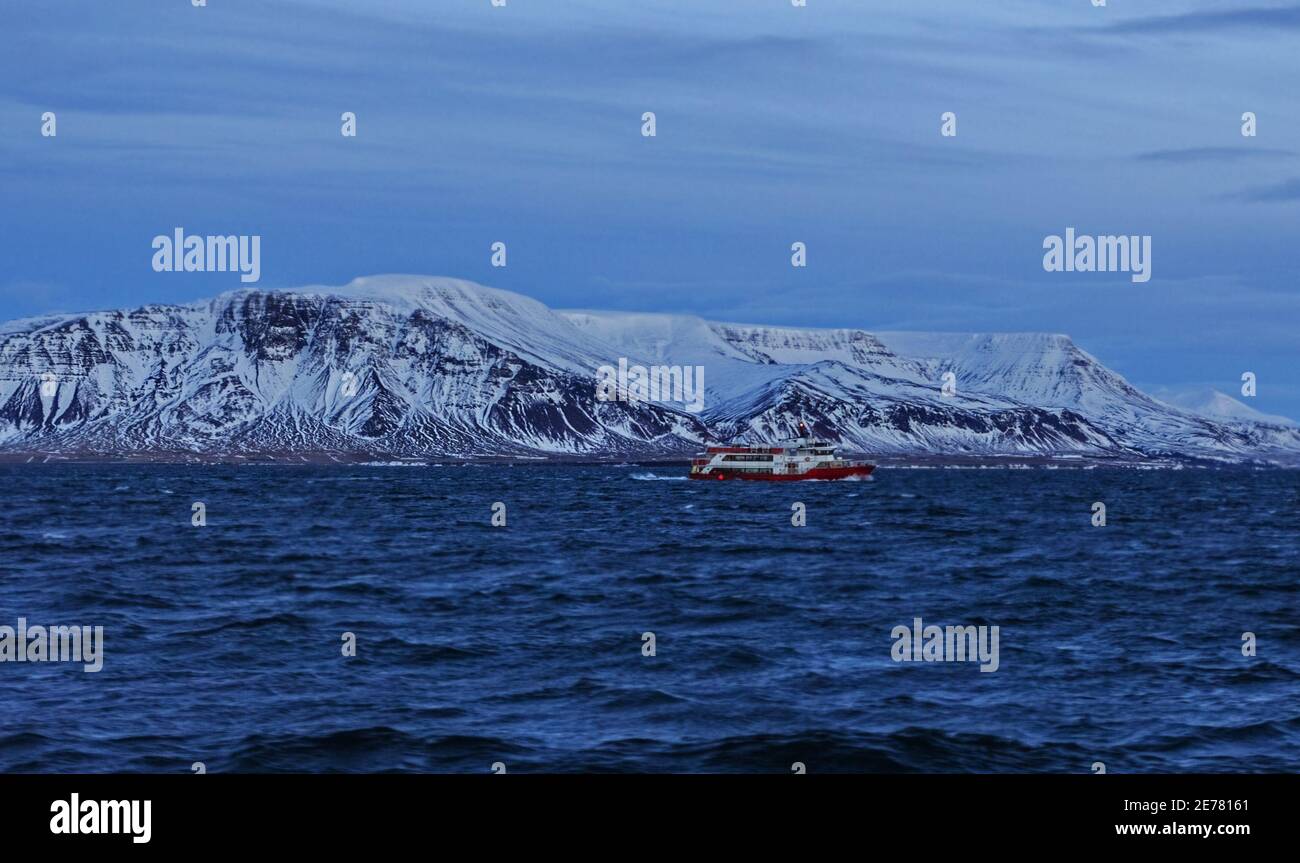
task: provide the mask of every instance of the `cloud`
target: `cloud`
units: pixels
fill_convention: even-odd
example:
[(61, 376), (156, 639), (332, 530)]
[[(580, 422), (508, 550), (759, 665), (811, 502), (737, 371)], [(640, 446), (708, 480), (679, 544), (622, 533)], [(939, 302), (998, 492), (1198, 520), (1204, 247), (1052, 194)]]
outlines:
[(1226, 199), (1254, 203), (1282, 203), (1300, 201), (1300, 178), (1294, 178), (1266, 186), (1255, 187), (1235, 194), (1226, 196)]
[(1218, 162), (1233, 162), (1237, 161), (1282, 159), (1295, 156), (1296, 152), (1292, 150), (1271, 148), (1257, 148), (1245, 146), (1240, 148), (1234, 147), (1201, 147), (1161, 150), (1138, 154), (1135, 158), (1139, 161), (1173, 163)]
[(1106, 31), (1119, 33), (1156, 34), (1218, 32), (1230, 30), (1259, 30), (1300, 29), (1300, 4), (1276, 7), (1255, 7), (1216, 11), (1201, 11), (1165, 16), (1152, 16), (1118, 22), (1107, 27)]

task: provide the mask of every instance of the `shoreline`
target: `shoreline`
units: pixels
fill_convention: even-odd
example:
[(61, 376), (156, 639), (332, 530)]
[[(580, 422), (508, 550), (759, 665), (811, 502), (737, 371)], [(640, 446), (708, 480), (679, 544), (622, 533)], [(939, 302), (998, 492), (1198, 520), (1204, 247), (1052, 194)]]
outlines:
[[(539, 456), (401, 456), (355, 453), (220, 453), (204, 454), (178, 451), (115, 453), (40, 451), (0, 452), (0, 465), (41, 465), (60, 464), (99, 465), (160, 464), (202, 466), (324, 466), (355, 467), (570, 466), (689, 467), (691, 455), (640, 456), (599, 456), (587, 457), (571, 455)], [(845, 457), (866, 459), (881, 469), (1093, 469), (1106, 467), (1132, 469), (1297, 469), (1300, 464), (1275, 461), (1210, 459), (1187, 456), (1170, 456), (1154, 458), (1088, 456), (1068, 454), (1058, 456), (1042, 455), (877, 454), (845, 452)]]

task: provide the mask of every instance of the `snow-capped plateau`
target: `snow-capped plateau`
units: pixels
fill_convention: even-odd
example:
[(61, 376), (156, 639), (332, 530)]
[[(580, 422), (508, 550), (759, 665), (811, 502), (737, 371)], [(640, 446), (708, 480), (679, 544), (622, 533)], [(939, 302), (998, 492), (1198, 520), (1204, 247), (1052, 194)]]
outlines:
[[(397, 275), (360, 278), (345, 286), (277, 290), (239, 289), (200, 303), (29, 318), (0, 326), (0, 453), (88, 457), (409, 459), (414, 458), (657, 457), (687, 455), (706, 441), (761, 442), (792, 436), (799, 421), (850, 450), (900, 456), (1057, 456), (1138, 459), (1167, 457), (1290, 463), (1300, 458), (1300, 430), (1277, 417), (1214, 416), (1155, 400), (1140, 392), (1062, 335), (897, 333), (720, 323), (685, 315), (553, 310), (530, 298), (457, 279)], [(703, 367), (705, 408), (696, 414), (671, 401), (607, 401), (597, 397), (599, 368), (627, 364)]]

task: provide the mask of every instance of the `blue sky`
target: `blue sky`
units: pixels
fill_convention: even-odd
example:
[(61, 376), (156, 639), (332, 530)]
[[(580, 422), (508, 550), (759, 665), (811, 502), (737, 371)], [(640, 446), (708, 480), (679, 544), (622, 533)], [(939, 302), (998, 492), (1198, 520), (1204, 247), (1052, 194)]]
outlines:
[[(1258, 410), (1300, 416), (1300, 39), (1300, 2), (1113, 1), (1098, 9), (1088, 0), (811, 0), (801, 9), (784, 0), (511, 0), (501, 9), (484, 0), (212, 0), (202, 9), (184, 0), (5, 4), (0, 10), (0, 249), (0, 318), (201, 298), (240, 285), (230, 274), (153, 273), (151, 239), (180, 225), (195, 233), (261, 234), (263, 287), (343, 283), (365, 273), (410, 272), (460, 276), (528, 294), (552, 306), (685, 312), (729, 320), (878, 329), (1065, 332), (1136, 384), (1153, 388), (1214, 387), (1237, 396), (1243, 370), (1259, 375)], [(1134, 285), (1124, 273), (1044, 273), (1042, 239), (1070, 227), (1089, 234), (1151, 234), (1153, 279)], [(508, 243), (509, 267), (490, 267), (489, 245)], [(808, 243), (808, 268), (789, 266), (793, 241)], [(58, 114), (58, 137), (40, 137), (42, 111)], [(341, 112), (357, 113), (357, 138), (339, 135)], [(942, 112), (957, 113), (958, 137), (939, 136)], [(658, 137), (640, 136), (642, 112), (657, 112)], [(1258, 114), (1258, 136), (1240, 135), (1242, 112)]]

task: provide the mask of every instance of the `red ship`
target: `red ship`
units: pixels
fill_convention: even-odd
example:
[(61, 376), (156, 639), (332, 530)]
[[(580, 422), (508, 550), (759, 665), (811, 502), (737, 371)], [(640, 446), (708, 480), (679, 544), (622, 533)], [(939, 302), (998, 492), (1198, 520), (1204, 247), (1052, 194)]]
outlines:
[(763, 481), (831, 480), (868, 477), (876, 466), (868, 462), (843, 460), (837, 456), (831, 443), (809, 438), (805, 423), (799, 422), (800, 437), (779, 447), (755, 446), (723, 446), (709, 447), (692, 460), (689, 478), (693, 480), (740, 480)]

